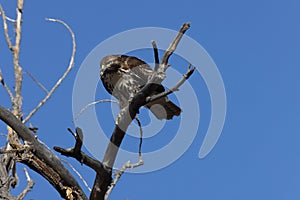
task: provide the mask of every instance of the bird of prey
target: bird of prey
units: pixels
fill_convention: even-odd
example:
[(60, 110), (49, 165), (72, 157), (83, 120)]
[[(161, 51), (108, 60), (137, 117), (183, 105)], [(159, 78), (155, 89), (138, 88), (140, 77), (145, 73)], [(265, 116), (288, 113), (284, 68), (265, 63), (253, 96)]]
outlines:
[[(106, 90), (112, 95), (119, 100), (119, 104), (121, 109), (125, 108), (129, 103), (129, 102), (134, 96), (147, 82), (150, 78), (153, 73), (152, 68), (146, 63), (140, 59), (132, 56), (120, 55), (110, 55), (103, 58), (100, 63), (100, 76), (103, 84)], [(166, 97), (162, 97), (158, 99), (145, 105), (146, 108), (150, 109), (153, 114), (159, 119), (166, 119), (168, 120), (173, 118), (173, 116), (179, 116), (181, 112), (181, 109)], [(165, 90), (163, 86), (159, 85), (158, 87), (151, 95), (159, 94)]]

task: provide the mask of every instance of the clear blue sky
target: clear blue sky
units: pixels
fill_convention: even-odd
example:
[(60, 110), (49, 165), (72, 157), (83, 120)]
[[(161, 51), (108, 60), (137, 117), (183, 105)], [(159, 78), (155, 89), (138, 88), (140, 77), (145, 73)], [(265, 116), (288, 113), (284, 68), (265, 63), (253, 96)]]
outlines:
[[(32, 118), (31, 123), (39, 128), (38, 137), (51, 148), (55, 145), (69, 147), (73, 145), (73, 138), (65, 131), (69, 127), (73, 128), (72, 119), (72, 90), (77, 71), (83, 61), (92, 49), (102, 41), (113, 35), (133, 28), (153, 26), (177, 30), (183, 22), (190, 21), (192, 26), (187, 34), (203, 46), (216, 63), (224, 81), (227, 97), (227, 113), (225, 125), (219, 141), (211, 153), (201, 161), (197, 156), (210, 118), (210, 106), (209, 95), (203, 81), (199, 75), (191, 78), (191, 83), (199, 87), (198, 96), (201, 100), (201, 123), (195, 139), (189, 149), (173, 164), (158, 171), (142, 174), (124, 174), (113, 192), (111, 199), (149, 200), (156, 199), (203, 199), (210, 200), (229, 199), (243, 200), (264, 199), (281, 200), (286, 199), (295, 200), (300, 198), (300, 131), (299, 127), (300, 117), (299, 69), (300, 65), (300, 23), (299, 2), (295, 0), (278, 1), (263, 0), (243, 1), (234, 0), (224, 1), (191, 1), (109, 1), (25, 1), (22, 44), (20, 64), (36, 76), (49, 89), (67, 66), (71, 52), (71, 45), (69, 33), (60, 25), (44, 21), (46, 17), (59, 18), (68, 23), (76, 34), (77, 50), (74, 70), (48, 103)], [(37, 184), (25, 199), (59, 199), (59, 195), (37, 173), (29, 172)], [(45, 94), (24, 74), (24, 110), (25, 116)], [(12, 88), (11, 56), (8, 50), (1, 29), (0, 40), (0, 67), (8, 83)], [(159, 137), (144, 140), (144, 148), (149, 151), (161, 147), (162, 143), (172, 139), (172, 129), (168, 128)], [(85, 178), (91, 187), (94, 177), (93, 171), (70, 159), (62, 158), (71, 162)], [(13, 17), (15, 12), (13, 1), (0, 1), (8, 16)], [(127, 136), (122, 147), (135, 152), (137, 144)], [(0, 104), (8, 107), (8, 97), (0, 86)], [(109, 98), (99, 84), (97, 98)], [(169, 60), (174, 68), (182, 67), (175, 60)], [(153, 58), (150, 50), (148, 55), (142, 58), (149, 61)], [(95, 107), (99, 110), (104, 109), (108, 104)], [(1, 123), (0, 131), (5, 132), (5, 126)], [(18, 191), (25, 185), (20, 183)], [(112, 120), (102, 122), (110, 124)], [(22, 170), (18, 174), (23, 177)], [(107, 125), (107, 130), (113, 129)]]

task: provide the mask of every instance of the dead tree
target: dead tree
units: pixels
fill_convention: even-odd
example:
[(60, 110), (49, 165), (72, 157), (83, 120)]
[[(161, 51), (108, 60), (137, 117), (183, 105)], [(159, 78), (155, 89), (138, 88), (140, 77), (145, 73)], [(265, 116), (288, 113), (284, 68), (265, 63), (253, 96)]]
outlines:
[[(118, 150), (126, 133), (127, 128), (139, 112), (141, 107), (150, 102), (167, 95), (177, 90), (191, 75), (195, 68), (188, 67), (188, 71), (178, 83), (171, 89), (160, 94), (152, 96), (150, 94), (157, 88), (157, 83), (161, 83), (166, 77), (165, 72), (169, 66), (168, 61), (176, 48), (183, 35), (190, 27), (189, 23), (183, 24), (176, 37), (164, 54), (160, 63), (158, 56), (158, 50), (154, 41), (153, 45), (155, 61), (155, 69), (152, 77), (148, 82), (133, 98), (130, 104), (118, 115), (112, 135), (102, 162), (91, 157), (84, 153), (81, 149), (83, 142), (83, 131), (77, 127), (75, 134), (70, 128), (69, 130), (75, 139), (75, 143), (74, 147), (66, 149), (59, 147), (54, 147), (54, 150), (65, 156), (74, 158), (79, 162), (94, 170), (96, 174), (91, 193), (88, 195), (84, 193), (78, 182), (71, 173), (63, 164), (61, 159), (42, 142), (35, 135), (36, 128), (32, 127), (27, 127), (26, 124), (30, 119), (49, 99), (68, 74), (73, 67), (76, 48), (75, 37), (73, 32), (69, 26), (61, 20), (49, 19), (47, 20), (59, 23), (65, 26), (71, 34), (73, 47), (69, 65), (62, 76), (52, 88), (47, 94), (34, 109), (30, 112), (28, 116), (24, 117), (22, 111), (22, 68), (19, 62), (20, 45), (22, 28), (23, 0), (18, 0), (16, 12), (16, 19), (12, 19), (6, 16), (1, 4), (0, 8), (3, 24), (3, 29), (8, 47), (13, 55), (13, 61), (15, 80), (14, 92), (10, 89), (0, 72), (0, 82), (7, 92), (11, 101), (11, 110), (0, 106), (0, 118), (7, 126), (7, 145), (1, 150), (0, 165), (0, 199), (23, 199), (28, 191), (33, 187), (34, 183), (25, 167), (23, 172), (26, 174), (28, 185), (20, 195), (13, 197), (10, 193), (11, 188), (15, 187), (18, 178), (15, 166), (17, 163), (21, 163), (38, 173), (42, 176), (55, 188), (62, 198), (70, 200), (76, 199), (81, 200), (87, 200), (88, 198), (92, 200), (102, 200), (107, 199), (114, 186), (124, 171), (128, 168), (136, 167), (143, 164), (141, 154), (139, 154), (140, 161), (135, 164), (126, 163), (118, 174), (112, 180), (112, 170)], [(10, 40), (8, 27), (7, 23), (14, 23), (15, 27), (15, 39), (14, 43)], [(43, 88), (43, 86), (36, 80), (34, 81)]]

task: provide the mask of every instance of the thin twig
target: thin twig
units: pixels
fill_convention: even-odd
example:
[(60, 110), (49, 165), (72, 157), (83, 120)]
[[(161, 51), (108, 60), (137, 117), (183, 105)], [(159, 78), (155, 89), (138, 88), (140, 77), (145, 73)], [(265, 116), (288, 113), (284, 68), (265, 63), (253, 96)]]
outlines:
[[(16, 20), (9, 17), (5, 16), (6, 20), (13, 23), (16, 23)], [(1, 15), (2, 15), (1, 11), (0, 14)]]
[(28, 185), (27, 186), (24, 190), (17, 198), (17, 200), (21, 200), (24, 199), (24, 198), (29, 191), (31, 190), (35, 183), (34, 182), (30, 177), (28, 172), (26, 168), (24, 168), (24, 172), (27, 180)]
[(159, 66), (160, 61), (159, 60), (158, 50), (156, 42), (153, 40), (151, 42), (153, 47), (155, 62), (155, 66), (154, 71), (158, 71), (157, 70)]
[(10, 99), (12, 103), (14, 98), (12, 92), (11, 91), (5, 82), (2, 74), (2, 72), (0, 69), (0, 81), (3, 86), (7, 92), (10, 98)]
[(73, 122), (77, 121), (78, 119), (83, 113), (84, 112), (89, 108), (94, 105), (101, 103), (110, 102), (110, 103), (114, 103), (118, 104), (118, 101), (113, 100), (109, 99), (103, 99), (105, 100), (100, 100), (92, 102), (88, 104), (83, 108), (82, 108), (78, 114), (76, 115), (72, 121)]
[(3, 24), (4, 32), (7, 44), (10, 50), (13, 50), (12, 43), (9, 37), (8, 30), (8, 26), (6, 20), (8, 20), (8, 18), (7, 18), (3, 9), (1, 5), (0, 6), (0, 11), (2, 16)]
[(26, 74), (28, 74), (31, 79), (44, 91), (48, 94), (50, 92), (46, 89), (48, 88), (44, 88), (46, 87), (42, 85), (29, 71), (25, 69)]
[(177, 82), (177, 84), (175, 86), (168, 90), (164, 92), (160, 93), (156, 95), (151, 96), (146, 98), (146, 101), (147, 103), (152, 102), (163, 97), (168, 95), (174, 92), (174, 91), (178, 91), (179, 87), (192, 75), (195, 69), (195, 67), (192, 67), (191, 69), (191, 64), (189, 64), (188, 69), (188, 71), (183, 76), (181, 80)]
[(70, 163), (65, 160), (61, 160), (68, 165), (77, 175), (89, 191), (91, 191), (91, 189), (88, 185), (84, 178), (82, 176)]
[(74, 65), (74, 61), (76, 50), (76, 45), (75, 36), (72, 30), (64, 21), (56, 19), (47, 18), (46, 20), (48, 21), (55, 22), (59, 23), (65, 26), (70, 33), (72, 38), (72, 54), (70, 60), (69, 65), (67, 69), (62, 76), (56, 83), (43, 100), (34, 108), (22, 122), (25, 123), (44, 105), (47, 102), (58, 87), (70, 72)]

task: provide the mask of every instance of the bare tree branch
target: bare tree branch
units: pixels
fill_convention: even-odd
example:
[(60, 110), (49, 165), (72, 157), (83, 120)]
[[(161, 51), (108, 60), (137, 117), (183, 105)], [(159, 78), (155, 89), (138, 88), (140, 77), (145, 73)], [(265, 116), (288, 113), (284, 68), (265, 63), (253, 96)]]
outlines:
[(29, 71), (25, 69), (26, 74), (28, 74), (31, 79), (44, 91), (48, 94), (49, 92), (46, 88), (46, 87), (42, 85), (43, 84), (39, 82)]
[(0, 81), (3, 86), (7, 92), (10, 98), (10, 99), (12, 103), (14, 98), (12, 92), (11, 91), (5, 82), (3, 77), (1, 69), (0, 70)]
[(67, 76), (74, 66), (74, 61), (76, 50), (76, 45), (75, 36), (72, 30), (64, 21), (56, 19), (47, 18), (46, 20), (59, 23), (65, 26), (70, 33), (72, 38), (72, 54), (70, 60), (69, 65), (67, 69), (62, 76), (56, 83), (43, 100), (34, 108), (22, 122), (25, 123), (43, 106), (50, 98), (55, 91), (61, 84), (62, 82)]
[(15, 85), (15, 95), (13, 105), (13, 112), (15, 116), (19, 119), (21, 119), (22, 115), (22, 109), (21, 111), (22, 103), (22, 97), (21, 93), (22, 85), (23, 78), (22, 69), (19, 63), (20, 45), (21, 41), (22, 21), (23, 9), (24, 1), (22, 0), (18, 0), (16, 12), (17, 12), (17, 16), (15, 30), (15, 44), (13, 48), (13, 59), (14, 65)]

